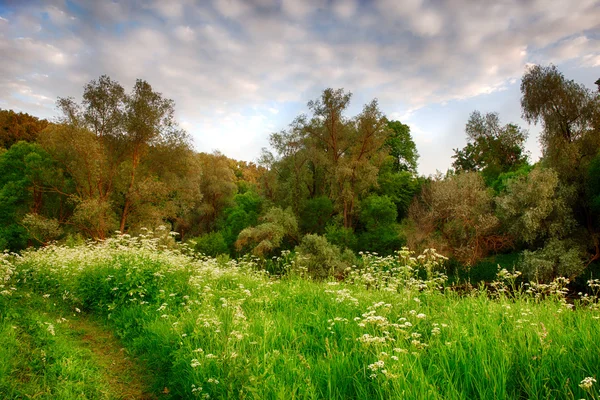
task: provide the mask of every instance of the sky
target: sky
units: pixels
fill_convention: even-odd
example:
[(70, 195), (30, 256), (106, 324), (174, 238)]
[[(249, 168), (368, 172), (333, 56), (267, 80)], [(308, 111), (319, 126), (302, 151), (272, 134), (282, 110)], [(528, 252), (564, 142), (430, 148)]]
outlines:
[(539, 127), (527, 125), (521, 118), (519, 81), (529, 64), (555, 64), (569, 78), (595, 90), (594, 81), (600, 77), (600, 0), (240, 0), (168, 1), (0, 0), (0, 108), (17, 110), (48, 119), (57, 118), (56, 97), (73, 97), (80, 101), (85, 84), (105, 73), (131, 91), (136, 78), (147, 80), (159, 92), (175, 101), (177, 121), (192, 137), (197, 151), (210, 152), (217, 150), (230, 157), (256, 162), (271, 133), (285, 129), (297, 115), (308, 112), (307, 102), (317, 98), (326, 87), (341, 88), (354, 93), (347, 116), (357, 115), (365, 104), (376, 98), (387, 117), (409, 125), (420, 156), (418, 173), (427, 175), (450, 168), (454, 148), (461, 148), (467, 143), (464, 128), (471, 111), (498, 112), (502, 123), (516, 123), (530, 131), (526, 147), (534, 161), (540, 156)]

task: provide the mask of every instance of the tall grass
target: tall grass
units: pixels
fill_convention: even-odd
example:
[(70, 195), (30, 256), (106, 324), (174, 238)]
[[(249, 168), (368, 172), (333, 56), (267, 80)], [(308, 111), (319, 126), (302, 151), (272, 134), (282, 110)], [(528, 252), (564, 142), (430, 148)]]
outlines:
[(174, 398), (321, 399), (371, 399), (560, 398), (598, 398), (596, 379), (600, 370), (600, 312), (594, 295), (573, 306), (563, 299), (563, 281), (550, 285), (517, 286), (514, 275), (504, 270), (492, 293), (483, 288), (460, 293), (447, 289), (440, 256), (431, 251), (417, 257), (405, 250), (387, 258), (364, 253), (358, 266), (347, 271), (344, 281), (315, 282), (302, 277), (302, 270), (295, 270), (292, 259), (284, 277), (275, 279), (258, 270), (253, 260), (220, 260), (192, 257), (177, 249), (169, 249), (148, 238), (124, 237), (72, 248), (50, 246), (13, 260), (15, 271), (10, 280), (22, 290), (31, 289), (42, 295), (48, 294), (86, 312), (102, 316), (130, 350), (145, 358), (157, 379), (155, 392), (167, 392)]

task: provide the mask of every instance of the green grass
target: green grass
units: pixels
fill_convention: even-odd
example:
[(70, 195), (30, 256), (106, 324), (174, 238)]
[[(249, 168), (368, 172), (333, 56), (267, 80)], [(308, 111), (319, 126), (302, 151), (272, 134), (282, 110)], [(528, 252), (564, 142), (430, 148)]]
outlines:
[(17, 290), (11, 297), (2, 301), (3, 310), (0, 314), (0, 398), (5, 399), (98, 399), (151, 398), (145, 389), (144, 380), (149, 378), (139, 371), (139, 367), (127, 359), (126, 353), (114, 354), (121, 348), (115, 338), (101, 325), (67, 308), (61, 299), (53, 295), (45, 297), (39, 294), (25, 290)]
[[(180, 252), (157, 248), (156, 242), (123, 238), (110, 240), (100, 245), (71, 248), (50, 247), (13, 261), (16, 269), (11, 279), (17, 287), (12, 296), (3, 296), (9, 314), (2, 314), (3, 343), (22, 342), (24, 337), (11, 331), (9, 313), (19, 313), (19, 292), (36, 291), (39, 300), (42, 294), (70, 309), (77, 307), (103, 319), (128, 350), (137, 355), (153, 374), (153, 393), (167, 392), (169, 398), (294, 399), (473, 399), (531, 398), (548, 399), (598, 398), (597, 383), (586, 390), (579, 385), (585, 377), (597, 378), (600, 367), (600, 313), (594, 299), (573, 308), (565, 303), (556, 287), (536, 287), (532, 294), (521, 290), (491, 294), (482, 289), (460, 294), (443, 289), (445, 278), (434, 271), (440, 264), (433, 253), (417, 261), (405, 252), (393, 257), (363, 256), (361, 268), (350, 272), (344, 282), (313, 282), (293, 273), (276, 280), (256, 270), (254, 262), (190, 258)], [(33, 359), (26, 359), (23, 353), (4, 352), (0, 357), (24, 365), (38, 365), (35, 356), (51, 343), (70, 342), (70, 332), (55, 324), (56, 334), (48, 336), (43, 313), (30, 314), (32, 339), (25, 342)], [(75, 389), (58, 393), (60, 373), (47, 368), (35, 376), (45, 383), (17, 382), (1, 363), (0, 389), (10, 388), (9, 397), (19, 393), (34, 394), (39, 386), (53, 391), (54, 398), (70, 398)], [(102, 398), (102, 382), (94, 379), (94, 365), (84, 364), (85, 357), (72, 357), (80, 363), (71, 365), (70, 371), (88, 376), (73, 381), (89, 392), (86, 398)], [(499, 285), (500, 290), (510, 284), (511, 279)], [(59, 356), (47, 364), (60, 364)], [(534, 296), (544, 289), (549, 295)], [(418, 278), (425, 273), (428, 280)]]

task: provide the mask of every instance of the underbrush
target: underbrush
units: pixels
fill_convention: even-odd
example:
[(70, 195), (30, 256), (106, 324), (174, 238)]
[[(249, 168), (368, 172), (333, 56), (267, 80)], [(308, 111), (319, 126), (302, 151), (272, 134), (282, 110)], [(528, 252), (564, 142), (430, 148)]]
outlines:
[(157, 380), (154, 390), (178, 398), (302, 398), (453, 399), (476, 398), (598, 398), (596, 376), (600, 370), (600, 314), (594, 294), (569, 305), (564, 298), (564, 280), (550, 285), (517, 286), (517, 276), (503, 269), (490, 292), (482, 286), (460, 294), (448, 289), (441, 257), (431, 250), (417, 256), (405, 249), (388, 258), (363, 253), (355, 266), (344, 271), (343, 277), (319, 282), (305, 278), (307, 271), (290, 260), (279, 261), (288, 273), (276, 279), (261, 271), (252, 259), (241, 260), (194, 258), (175, 248), (161, 247), (155, 240), (123, 236), (100, 243), (69, 248), (52, 246), (27, 253), (11, 261), (15, 268), (9, 281), (19, 291), (31, 290), (103, 318), (129, 349), (145, 359)]

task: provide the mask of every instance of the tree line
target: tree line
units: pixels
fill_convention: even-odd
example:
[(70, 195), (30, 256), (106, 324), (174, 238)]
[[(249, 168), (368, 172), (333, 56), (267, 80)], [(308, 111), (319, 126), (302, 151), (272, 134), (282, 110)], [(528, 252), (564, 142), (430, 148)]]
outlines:
[(357, 116), (347, 115), (352, 94), (341, 89), (325, 89), (319, 98), (308, 103), (309, 114), (296, 117), (285, 130), (270, 135), (270, 149), (265, 149), (257, 163), (232, 160), (217, 152), (211, 154), (194, 152), (189, 135), (179, 127), (174, 117), (174, 102), (154, 90), (147, 81), (137, 80), (130, 92), (106, 75), (84, 86), (81, 104), (70, 98), (58, 98), (57, 105), (61, 115), (54, 123), (8, 110), (0, 110), (0, 248), (17, 251), (29, 246), (42, 246), (56, 239), (66, 242), (104, 238), (115, 233), (139, 234), (143, 229), (165, 225), (203, 254), (238, 256), (249, 253), (264, 258), (281, 255), (284, 250), (293, 250), (308, 257), (316, 254), (341, 268), (352, 262), (353, 253), (365, 251), (389, 254), (407, 245), (416, 251), (432, 247), (467, 267), (495, 253), (518, 253), (524, 270), (538, 279), (577, 275), (600, 258), (600, 96), (566, 77), (553, 66), (533, 66), (525, 72), (521, 84), (523, 118), (530, 123), (541, 124), (542, 159), (532, 165), (524, 148), (528, 132), (515, 124), (502, 124), (498, 114), (473, 111), (465, 127), (467, 146), (455, 150), (453, 166), (444, 174), (427, 177), (417, 176), (418, 153), (408, 125), (386, 118), (375, 99), (365, 105)]

